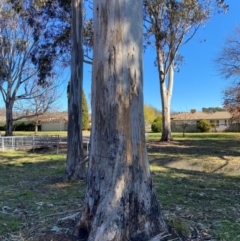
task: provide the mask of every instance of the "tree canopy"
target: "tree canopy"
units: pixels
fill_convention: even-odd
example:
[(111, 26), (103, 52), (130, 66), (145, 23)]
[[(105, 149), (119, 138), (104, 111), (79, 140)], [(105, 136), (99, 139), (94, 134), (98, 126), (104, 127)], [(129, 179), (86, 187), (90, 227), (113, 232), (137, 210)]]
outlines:
[(240, 79), (239, 81), (240, 73), (240, 25), (237, 25), (233, 31), (225, 40), (223, 46), (215, 60), (216, 67), (219, 71), (220, 75), (227, 79), (229, 79), (233, 81), (230, 87), (226, 88), (223, 92), (223, 104), (226, 109), (230, 112), (235, 120), (240, 120)]
[(202, 112), (213, 113), (219, 111), (225, 111), (227, 110), (221, 107), (206, 107), (208, 108), (204, 107), (202, 108)]

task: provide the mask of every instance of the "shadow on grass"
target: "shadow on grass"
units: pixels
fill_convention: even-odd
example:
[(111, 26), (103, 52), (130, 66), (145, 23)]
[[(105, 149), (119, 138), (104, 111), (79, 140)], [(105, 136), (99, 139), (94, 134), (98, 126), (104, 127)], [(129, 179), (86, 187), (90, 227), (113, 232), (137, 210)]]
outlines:
[(234, 140), (211, 140), (205, 139), (207, 140), (182, 140), (170, 142), (168, 143), (152, 141), (149, 141), (147, 145), (148, 147), (148, 153), (158, 153), (165, 154), (169, 155), (174, 154), (188, 155), (200, 157), (203, 156), (210, 156), (223, 158), (225, 156), (240, 157), (240, 140), (238, 141)]
[(175, 220), (179, 220), (183, 224), (173, 228), (179, 229), (178, 233), (182, 232), (183, 227), (188, 227), (188, 229), (184, 228), (183, 232), (187, 230), (191, 227), (189, 231), (192, 236), (190, 240), (218, 240), (235, 241), (239, 240), (240, 230), (239, 216), (240, 204), (240, 177), (233, 177), (222, 174), (208, 173), (197, 171), (182, 170), (171, 168), (163, 168), (159, 167), (159, 171), (157, 168), (152, 171), (152, 175), (158, 198), (163, 208), (163, 211), (169, 225), (176, 223)]

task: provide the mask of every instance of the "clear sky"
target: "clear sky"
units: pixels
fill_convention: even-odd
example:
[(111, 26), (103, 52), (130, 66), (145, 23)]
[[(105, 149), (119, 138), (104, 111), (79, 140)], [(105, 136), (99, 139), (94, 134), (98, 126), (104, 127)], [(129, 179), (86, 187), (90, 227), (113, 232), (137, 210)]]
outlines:
[[(181, 47), (180, 52), (184, 57), (184, 62), (180, 68), (180, 73), (175, 73), (175, 77), (171, 109), (173, 111), (188, 111), (191, 109), (196, 109), (200, 111), (203, 107), (220, 107), (222, 104), (222, 91), (231, 83), (221, 77), (216, 70), (213, 60), (223, 45), (224, 40), (234, 29), (237, 24), (240, 24), (240, 0), (224, 0), (229, 4), (230, 10), (225, 14), (217, 14), (210, 19), (205, 25), (206, 26), (200, 28), (192, 40), (185, 45)], [(160, 92), (157, 68), (153, 64), (155, 57), (155, 51), (153, 48), (149, 48), (144, 54), (144, 100), (145, 104), (151, 105), (160, 110), (161, 109)], [(84, 64), (84, 72), (83, 87), (89, 104), (89, 97), (91, 89), (91, 66)], [(62, 85), (63, 93), (60, 101), (62, 110), (67, 110), (67, 104), (66, 91), (67, 81)], [(65, 79), (69, 79), (69, 72), (65, 75)], [(1, 102), (0, 106), (5, 106)]]

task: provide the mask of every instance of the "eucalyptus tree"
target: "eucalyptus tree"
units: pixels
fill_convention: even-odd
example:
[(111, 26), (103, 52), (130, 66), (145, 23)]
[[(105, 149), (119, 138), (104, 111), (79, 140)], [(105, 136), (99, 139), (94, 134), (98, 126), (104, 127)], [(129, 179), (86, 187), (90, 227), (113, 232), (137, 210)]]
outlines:
[(28, 98), (23, 98), (19, 100), (15, 101), (14, 109), (18, 114), (19, 112), (19, 116), (17, 119), (15, 116), (14, 120), (17, 120), (25, 118), (25, 119), (29, 119), (33, 121), (35, 126), (35, 134), (37, 134), (38, 130), (38, 126), (39, 126), (41, 122), (41, 118), (40, 117), (42, 116), (47, 112), (59, 109), (58, 102), (58, 101), (60, 97), (57, 86), (54, 80), (50, 80), (48, 79), (46, 84), (40, 86), (35, 84), (36, 81), (33, 82), (32, 90)]
[(122, 0), (111, 1), (105, 0), (95, 0), (93, 9), (94, 13), (94, 37), (93, 66), (92, 89), (92, 113), (91, 146), (90, 150), (85, 201), (81, 218), (75, 230), (75, 234), (81, 237), (88, 237), (88, 241), (99, 240), (106, 241), (147, 240), (156, 235), (162, 235), (168, 232), (153, 186), (149, 166), (146, 148), (143, 108), (143, 100), (142, 35), (143, 18), (142, 13), (142, 1)]
[(212, 14), (215, 9), (222, 9), (226, 11), (228, 7), (223, 0), (211, 1), (213, 0), (144, 0), (145, 24), (145, 31), (144, 35), (146, 39), (146, 44), (153, 45), (156, 51), (156, 64), (158, 69), (163, 121), (163, 126), (161, 140), (166, 141), (172, 140), (170, 114), (170, 108), (174, 83), (174, 77), (175, 71), (183, 57), (179, 53), (180, 47), (185, 44), (190, 40), (191, 40), (201, 25), (205, 24)]

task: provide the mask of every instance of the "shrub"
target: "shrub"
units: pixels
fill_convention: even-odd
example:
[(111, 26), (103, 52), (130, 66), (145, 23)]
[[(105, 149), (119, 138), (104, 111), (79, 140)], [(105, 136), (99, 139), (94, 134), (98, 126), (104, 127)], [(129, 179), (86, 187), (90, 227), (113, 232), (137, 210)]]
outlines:
[(23, 122), (18, 121), (14, 123), (14, 131), (34, 131), (35, 127), (34, 123), (32, 122), (27, 122), (21, 121)]
[(201, 132), (208, 132), (211, 128), (211, 124), (206, 120), (203, 119), (199, 121), (197, 125), (197, 129)]
[(152, 133), (153, 132), (161, 132), (162, 130), (162, 117), (157, 117), (153, 122), (151, 126)]

